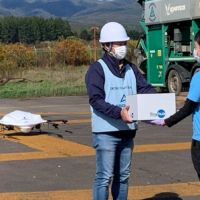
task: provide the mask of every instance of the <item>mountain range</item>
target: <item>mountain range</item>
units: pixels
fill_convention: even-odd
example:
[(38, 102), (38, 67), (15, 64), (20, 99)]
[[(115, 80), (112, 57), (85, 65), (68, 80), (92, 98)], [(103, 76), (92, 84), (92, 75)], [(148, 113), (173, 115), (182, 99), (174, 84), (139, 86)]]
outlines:
[(70, 24), (74, 24), (78, 26), (82, 24), (89, 25), (101, 25), (109, 21), (117, 21), (131, 27), (139, 25), (139, 21), (142, 15), (142, 9), (140, 5), (134, 0), (0, 0), (0, 16), (7, 16), (11, 15), (23, 17), (36, 15), (37, 16), (41, 16), (45, 18), (52, 17), (61, 17), (68, 20)]

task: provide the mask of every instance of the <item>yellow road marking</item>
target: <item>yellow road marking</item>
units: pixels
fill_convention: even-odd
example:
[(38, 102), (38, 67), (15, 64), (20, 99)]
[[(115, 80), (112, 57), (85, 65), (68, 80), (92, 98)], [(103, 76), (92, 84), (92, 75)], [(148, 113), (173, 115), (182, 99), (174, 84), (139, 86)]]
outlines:
[(94, 155), (94, 151), (93, 148), (88, 146), (56, 138), (47, 135), (27, 136), (18, 136), (17, 133), (13, 135), (9, 134), (7, 139), (14, 142), (18, 142), (25, 145), (38, 150), (41, 152), (14, 153), (2, 154), (0, 154), (0, 161), (20, 160), (37, 159), (65, 157), (74, 156), (87, 156)]
[[(91, 120), (89, 119), (85, 119), (81, 120), (69, 120), (67, 123), (71, 124), (76, 123), (91, 123)], [(59, 123), (61, 123), (60, 121)]]
[(16, 107), (0, 107), (1, 110), (6, 109), (19, 109), (22, 108), (20, 109), (29, 108), (41, 108), (56, 107), (68, 107), (77, 106), (75, 107), (80, 106), (89, 106), (89, 104), (74, 104), (70, 105), (48, 105), (34, 106), (30, 106)]
[[(31, 148), (38, 150), (40, 152), (30, 152), (16, 153), (12, 153), (0, 154), (0, 161), (23, 160), (34, 159), (57, 158), (61, 157), (82, 156), (91, 156), (95, 155), (95, 152), (93, 148), (88, 146), (69, 141), (53, 137), (46, 135), (28, 135), (24, 136), (17, 133), (11, 133), (5, 132), (6, 136), (6, 139), (23, 144)], [(177, 150), (190, 149), (190, 142), (186, 143), (178, 143), (166, 144), (144, 145), (136, 145), (134, 149), (134, 153), (145, 152), (168, 151), (173, 150)]]
[[(180, 183), (161, 185), (138, 186), (129, 187), (128, 200), (135, 200), (151, 198), (160, 195), (160, 198), (173, 197), (175, 198), (187, 196), (200, 196), (200, 187), (199, 182), (192, 182), (188, 183)], [(43, 200), (92, 200), (92, 190), (71, 190), (67, 191), (54, 191), (42, 192), (38, 192), (10, 193), (1, 193), (0, 195), (0, 199), (3, 200), (23, 200), (21, 199), (32, 200), (38, 199)], [(113, 199), (112, 198), (110, 194), (109, 196), (109, 200)], [(173, 192), (175, 195), (174, 197), (172, 194)]]
[(190, 149), (191, 147), (191, 143), (189, 142), (185, 142), (187, 143), (176, 143), (160, 144), (155, 144), (145, 145), (141, 145), (135, 146), (134, 151), (135, 152), (149, 152), (162, 151), (179, 150)]

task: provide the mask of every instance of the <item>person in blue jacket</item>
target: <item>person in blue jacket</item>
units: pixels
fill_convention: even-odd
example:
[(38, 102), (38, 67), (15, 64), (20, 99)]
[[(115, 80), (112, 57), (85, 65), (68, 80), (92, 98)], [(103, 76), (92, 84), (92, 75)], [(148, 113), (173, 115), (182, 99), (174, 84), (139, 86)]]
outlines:
[[(193, 164), (198, 176), (198, 177), (200, 181), (200, 73), (199, 68), (198, 68), (192, 78), (187, 98), (183, 107), (177, 112), (175, 114), (164, 120), (157, 121), (156, 125), (162, 125), (162, 126), (166, 125), (170, 127), (176, 124), (191, 114), (192, 114), (193, 128), (193, 132), (191, 149), (191, 153)], [(200, 63), (200, 30), (195, 36), (195, 48), (193, 54), (198, 63)]]
[(129, 106), (126, 106), (126, 95), (140, 94), (145, 93), (157, 93), (155, 89), (150, 85), (146, 81), (141, 73), (135, 65), (125, 59), (127, 52), (127, 41), (130, 39), (127, 35), (126, 31), (122, 25), (116, 22), (109, 22), (102, 27), (100, 34), (100, 42), (105, 53), (101, 59), (91, 65), (86, 74), (85, 79), (87, 90), (89, 97), (89, 102), (91, 106), (92, 119), (93, 147), (95, 148), (96, 160), (96, 173), (93, 191), (93, 200), (107, 200), (109, 192), (108, 188), (112, 180), (112, 186), (111, 191), (114, 200), (126, 200), (128, 192), (128, 181), (130, 174), (130, 169), (132, 153), (134, 145), (133, 138), (134, 138), (138, 127), (137, 122), (132, 121), (128, 114)]

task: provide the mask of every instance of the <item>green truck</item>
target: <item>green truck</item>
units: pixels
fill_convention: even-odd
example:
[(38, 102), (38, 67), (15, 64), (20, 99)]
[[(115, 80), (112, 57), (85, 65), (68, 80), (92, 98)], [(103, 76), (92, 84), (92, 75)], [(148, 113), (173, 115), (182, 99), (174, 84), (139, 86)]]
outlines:
[(200, 63), (197, 63), (193, 56), (195, 34), (200, 30), (200, 0), (135, 0), (142, 6), (143, 10), (142, 18), (140, 22), (141, 25), (144, 30), (144, 34), (140, 38), (134, 52), (140, 68), (144, 73), (147, 82), (151, 84), (155, 87), (168, 88), (168, 91), (179, 95), (181, 91), (187, 91), (189, 86), (190, 80), (194, 73), (200, 70)]

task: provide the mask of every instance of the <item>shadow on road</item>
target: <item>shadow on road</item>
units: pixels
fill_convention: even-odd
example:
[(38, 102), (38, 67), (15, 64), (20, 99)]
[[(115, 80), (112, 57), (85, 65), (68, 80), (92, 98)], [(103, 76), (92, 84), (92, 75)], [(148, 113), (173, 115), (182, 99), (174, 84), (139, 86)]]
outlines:
[(164, 192), (162, 193), (156, 194), (154, 197), (142, 199), (143, 200), (182, 200), (182, 197), (181, 199), (177, 193), (165, 192)]

